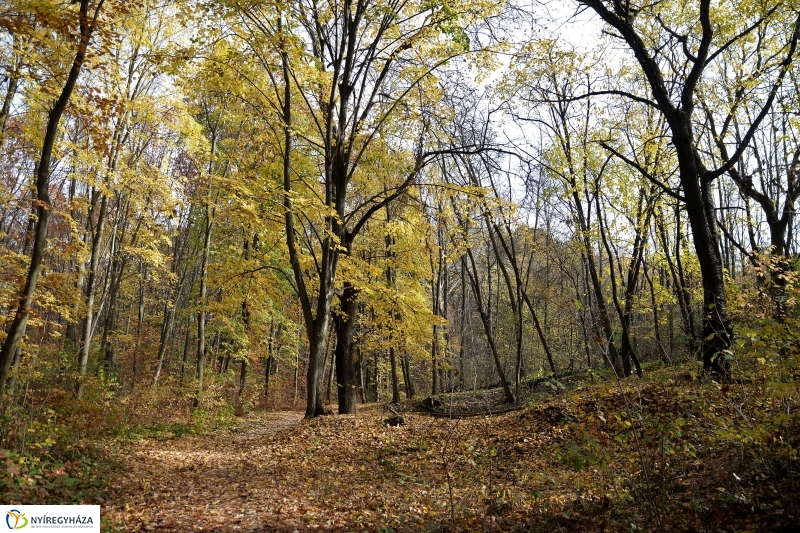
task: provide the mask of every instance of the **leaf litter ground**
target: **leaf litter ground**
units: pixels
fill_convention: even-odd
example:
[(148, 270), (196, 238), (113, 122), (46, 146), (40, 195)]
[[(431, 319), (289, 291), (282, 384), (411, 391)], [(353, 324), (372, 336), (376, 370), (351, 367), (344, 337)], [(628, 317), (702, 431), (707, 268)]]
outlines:
[[(226, 433), (187, 436), (167, 441), (149, 439), (132, 444), (124, 456), (127, 467), (114, 484), (115, 499), (102, 510), (115, 530), (140, 531), (510, 531), (797, 531), (797, 424), (772, 427), (768, 422), (780, 411), (756, 385), (721, 386), (713, 383), (682, 382), (679, 377), (663, 375), (661, 382), (628, 380), (623, 383), (575, 384), (573, 389), (524, 409), (502, 415), (451, 420), (403, 411), (405, 425), (391, 428), (383, 423), (389, 412), (384, 404), (362, 406), (357, 416), (328, 416), (306, 422), (295, 412), (252, 413)], [(751, 405), (759, 405), (759, 411), (744, 412)]]

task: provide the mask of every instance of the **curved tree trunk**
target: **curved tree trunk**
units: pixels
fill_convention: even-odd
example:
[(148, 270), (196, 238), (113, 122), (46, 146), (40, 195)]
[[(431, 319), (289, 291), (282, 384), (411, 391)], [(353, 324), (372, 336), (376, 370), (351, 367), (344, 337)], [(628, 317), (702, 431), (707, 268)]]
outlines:
[[(640, 9), (624, 3), (595, 0), (580, 0), (583, 4), (590, 8), (624, 40), (636, 59), (647, 82), (652, 99), (648, 102), (662, 114), (669, 128), (678, 164), (679, 178), (692, 232), (702, 278), (703, 298), (702, 356), (704, 369), (723, 380), (728, 380), (730, 376), (728, 357), (733, 338), (733, 328), (728, 314), (713, 198), (711, 191), (714, 180), (729, 170), (742, 156), (756, 129), (768, 113), (794, 57), (800, 37), (800, 13), (790, 29), (784, 59), (776, 64), (778, 72), (772, 78), (763, 104), (748, 126), (733, 156), (727, 157), (723, 149), (721, 155), (729, 161), (714, 171), (706, 170), (693, 130), (693, 115), (696, 105), (696, 95), (705, 70), (716, 55), (726, 47), (745, 37), (749, 31), (743, 33), (716, 51), (712, 51), (715, 34), (715, 25), (712, 20), (711, 0), (699, 0), (697, 10), (695, 49), (692, 54), (686, 53), (683, 64), (670, 64), (667, 68), (671, 78), (665, 79), (663, 67), (634, 22)], [(665, 27), (666, 33), (677, 36), (675, 30)]]
[(492, 331), (490, 316), (488, 314), (484, 306), (480, 286), (476, 264), (472, 250), (468, 248), (466, 256), (469, 260), (471, 268), (467, 268), (466, 270), (475, 298), (478, 311), (482, 321), (487, 339), (506, 399), (507, 403), (513, 403), (515, 399), (512, 393), (504, 372)]
[[(91, 349), (91, 341), (93, 334), (93, 317), (95, 294), (95, 285), (99, 260), (101, 243), (104, 231), (108, 197), (103, 194), (100, 204), (96, 229), (91, 234), (91, 242), (92, 242), (86, 291), (87, 310), (84, 325), (83, 336), (79, 360), (79, 374), (76, 394), (79, 399), (83, 395), (84, 381), (87, 373), (89, 356)], [(92, 224), (91, 213), (88, 224)]]
[(36, 174), (36, 210), (37, 220), (30, 263), (24, 287), (20, 295), (18, 306), (4, 342), (0, 350), (0, 397), (4, 394), (6, 382), (17, 347), (24, 336), (41, 270), (48, 232), (49, 219), (52, 208), (49, 195), (50, 168), (53, 149), (59, 129), (60, 120), (70, 99), (83, 65), (90, 39), (96, 27), (96, 21), (105, 0), (99, 0), (94, 9), (93, 18), (89, 18), (89, 8), (90, 0), (80, 0), (80, 29), (77, 42), (77, 50), (64, 85), (58, 98), (49, 112)]

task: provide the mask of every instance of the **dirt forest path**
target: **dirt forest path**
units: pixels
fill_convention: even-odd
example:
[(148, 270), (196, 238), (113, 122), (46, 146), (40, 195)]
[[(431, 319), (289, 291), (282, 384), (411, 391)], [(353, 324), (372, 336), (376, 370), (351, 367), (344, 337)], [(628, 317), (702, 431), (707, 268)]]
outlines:
[(269, 480), (262, 478), (274, 472), (259, 472), (259, 459), (267, 452), (265, 447), (274, 442), (271, 438), (297, 425), (302, 419), (302, 412), (263, 412), (250, 415), (228, 432), (210, 435), (193, 435), (167, 440), (147, 439), (132, 445), (125, 457), (125, 470), (115, 484), (113, 501), (103, 509), (103, 514), (113, 520), (113, 530), (134, 531), (274, 531), (269, 522), (281, 500), (266, 486)]
[[(552, 530), (557, 525), (568, 531), (586, 529), (599, 509), (590, 506), (583, 522), (554, 515), (537, 501), (564, 502), (575, 497), (577, 471), (566, 466), (556, 452), (576, 438), (566, 424), (578, 415), (563, 415), (568, 406), (559, 398), (557, 404), (489, 416), (449, 419), (402, 411), (405, 423), (396, 428), (385, 422), (392, 414), (385, 403), (361, 406), (358, 415), (326, 416), (303, 422), (301, 412), (251, 413), (229, 431), (162, 440), (150, 439), (130, 444), (123, 452), (124, 468), (113, 485), (109, 503), (102, 508), (102, 516), (110, 521), (111, 531), (290, 533), (312, 531), (361, 532), (392, 531), (396, 533), (427, 531), (525, 531), (535, 516), (542, 523), (532, 530)], [(533, 493), (542, 494), (540, 501), (529, 498)]]
[[(485, 439), (497, 437), (497, 425), (511, 414), (490, 419), (444, 420), (416, 413), (404, 413), (405, 425), (392, 428), (383, 421), (392, 414), (384, 404), (363, 405), (358, 415), (326, 416), (305, 422), (299, 412), (253, 413), (240, 420), (234, 429), (216, 434), (192, 435), (166, 440), (149, 439), (130, 444), (123, 452), (124, 468), (113, 485), (109, 503), (102, 508), (102, 516), (110, 522), (112, 531), (291, 533), (309, 531), (373, 531), (418, 532), (449, 522), (452, 510), (447, 502), (458, 504), (462, 523), (468, 531), (484, 530), (482, 509), (477, 492), (489, 474), (490, 464), (475, 465), (495, 445)], [(459, 478), (459, 486), (450, 491), (442, 460), (451, 464), (451, 474)], [(468, 449), (471, 457), (455, 457)]]

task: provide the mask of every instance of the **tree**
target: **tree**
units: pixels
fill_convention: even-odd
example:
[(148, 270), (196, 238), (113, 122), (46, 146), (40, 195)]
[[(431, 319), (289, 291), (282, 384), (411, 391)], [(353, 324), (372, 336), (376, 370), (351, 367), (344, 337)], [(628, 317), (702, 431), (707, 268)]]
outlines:
[[(737, 30), (727, 27), (716, 17), (710, 0), (700, 0), (696, 5), (686, 6), (667, 3), (639, 6), (616, 1), (594, 0), (580, 0), (580, 4), (593, 10), (611, 29), (615, 37), (625, 43), (636, 60), (650, 93), (650, 98), (615, 89), (609, 91), (653, 108), (660, 112), (669, 128), (678, 165), (680, 182), (702, 275), (703, 301), (702, 353), (704, 368), (722, 379), (728, 379), (730, 373), (728, 357), (734, 329), (728, 314), (712, 192), (713, 181), (724, 174), (739, 160), (759, 125), (770, 109), (781, 83), (793, 60), (800, 35), (800, 15), (776, 3), (752, 8), (743, 4), (738, 11), (746, 16)], [(766, 98), (742, 137), (742, 142), (720, 167), (708, 169), (709, 160), (703, 156), (695, 111), (708, 67), (733, 45), (747, 38), (753, 31), (772, 25), (783, 26), (779, 32), (785, 36), (781, 60), (773, 62), (765, 67), (778, 74), (766, 82)]]
[(63, 26), (56, 26), (52, 30), (62, 34), (74, 47), (74, 57), (57, 99), (53, 103), (48, 113), (42, 145), (35, 175), (36, 191), (36, 227), (34, 235), (28, 272), (24, 287), (20, 294), (17, 308), (6, 338), (0, 350), (0, 396), (4, 393), (8, 374), (19, 343), (24, 336), (42, 266), (46, 244), (51, 207), (49, 191), (52, 154), (59, 130), (59, 124), (74, 90), (84, 64), (92, 38), (98, 28), (99, 18), (105, 0), (79, 0), (76, 13), (71, 7), (65, 8)]
[[(259, 59), (271, 86), (270, 104), (283, 125), (284, 207), (286, 214), (286, 240), (295, 284), (301, 304), (310, 350), (307, 383), (308, 404), (305, 415), (310, 418), (322, 414), (321, 389), (324, 354), (341, 253), (351, 254), (353, 242), (369, 219), (412, 186), (421, 170), (438, 154), (424, 151), (424, 127), (419, 117), (415, 117), (405, 134), (420, 139), (404, 149), (412, 154), (400, 181), (361, 202), (352, 203), (351, 189), (358, 180), (358, 168), (381, 136), (394, 137), (389, 127), (393, 116), (422, 98), (435, 70), (451, 58), (468, 50), (469, 40), (462, 28), (480, 17), (471, 6), (420, 5), (402, 0), (360, 0), (350, 3), (322, 6), (302, 0), (285, 5), (268, 6), (261, 2), (235, 3), (228, 12), (231, 24)], [(355, 412), (355, 387), (352, 353), (340, 349), (339, 399), (340, 413)], [(301, 170), (292, 164), (296, 144), (317, 160), (317, 168)], [(304, 249), (298, 239), (298, 219), (306, 219)], [(315, 207), (299, 211), (298, 191)], [(302, 105), (303, 123), (294, 120), (293, 111)], [(314, 265), (311, 272), (302, 265), (305, 257)]]

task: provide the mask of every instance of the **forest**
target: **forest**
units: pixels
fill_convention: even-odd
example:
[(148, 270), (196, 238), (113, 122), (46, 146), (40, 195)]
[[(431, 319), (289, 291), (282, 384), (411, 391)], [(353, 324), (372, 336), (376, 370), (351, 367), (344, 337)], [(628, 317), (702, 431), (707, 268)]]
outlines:
[(800, 526), (799, 399), (800, 357), (800, 247), (796, 206), (800, 191), (800, 7), (796, 0), (505, 0), (138, 0), (2, 0), (0, 8), (0, 488), (4, 504), (100, 503), (105, 531), (795, 531)]

